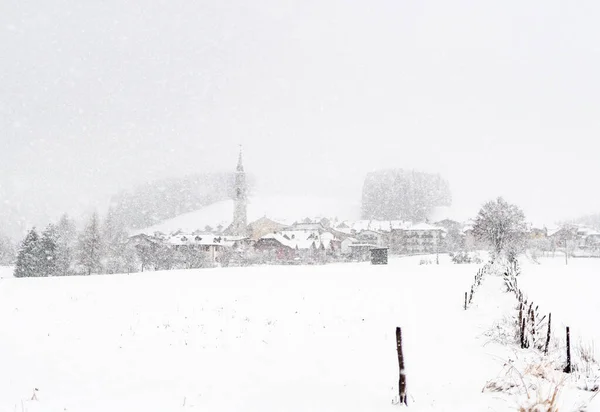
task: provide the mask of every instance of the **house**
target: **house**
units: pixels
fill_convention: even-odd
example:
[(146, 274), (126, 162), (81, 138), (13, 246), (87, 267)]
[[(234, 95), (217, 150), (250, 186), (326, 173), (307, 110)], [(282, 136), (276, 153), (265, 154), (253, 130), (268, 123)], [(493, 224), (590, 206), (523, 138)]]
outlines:
[(347, 222), (348, 221), (344, 221), (335, 226), (335, 229), (340, 230), (346, 229), (350, 229), (350, 227)]
[(340, 242), (340, 250), (342, 255), (348, 256), (352, 254), (352, 250), (351, 245), (359, 243), (358, 239), (351, 237), (346, 237), (345, 239)]
[(248, 225), (248, 232), (250, 239), (257, 240), (263, 236), (269, 233), (273, 233), (278, 232), (284, 229), (286, 225), (274, 221), (264, 216)]
[(201, 260), (211, 265), (216, 264), (221, 253), (226, 246), (224, 240), (221, 236), (216, 237), (213, 235), (204, 235), (182, 234), (180, 233), (169, 238), (166, 242), (174, 251), (185, 252), (188, 258), (195, 258), (199, 261)]
[(280, 232), (266, 234), (256, 241), (254, 247), (256, 251), (262, 254), (262, 260), (266, 262), (276, 262), (295, 261), (308, 263), (317, 262), (323, 262), (329, 258), (337, 257), (341, 252), (341, 241), (335, 237), (335, 235), (329, 232), (318, 233), (317, 231), (299, 230), (293, 230), (287, 229)]
[(447, 231), (443, 227), (435, 226), (425, 223), (420, 223), (399, 229), (392, 230), (389, 236), (389, 242), (390, 252), (396, 254), (414, 254), (435, 253), (443, 250), (443, 239)]
[(162, 239), (158, 237), (144, 234), (137, 234), (129, 237), (126, 243), (135, 247), (140, 246), (152, 246), (161, 243)]
[(421, 224), (414, 225), (405, 230), (407, 250), (409, 254), (431, 253), (435, 253), (439, 251), (442, 244), (443, 237), (447, 231), (444, 228), (435, 226), (425, 223), (419, 223)]
[(327, 255), (333, 257), (338, 257), (341, 253), (341, 244), (342, 242), (340, 238), (333, 233), (328, 231), (329, 232), (322, 233), (320, 237), (321, 249), (325, 250)]
[(277, 261), (281, 262), (288, 261), (293, 261), (296, 257), (296, 251), (292, 244), (282, 235), (278, 233), (271, 233), (265, 235), (258, 239), (254, 245), (255, 250), (262, 254), (263, 258), (263, 261)]
[(368, 230), (362, 230), (355, 236), (359, 242), (379, 247), (385, 246), (385, 240), (384, 235), (382, 232), (366, 229)]

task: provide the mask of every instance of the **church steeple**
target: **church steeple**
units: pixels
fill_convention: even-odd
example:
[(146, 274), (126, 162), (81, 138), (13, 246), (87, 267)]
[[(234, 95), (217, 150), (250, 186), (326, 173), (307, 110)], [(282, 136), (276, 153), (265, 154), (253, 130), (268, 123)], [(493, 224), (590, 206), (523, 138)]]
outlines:
[(242, 151), (242, 146), (240, 145), (238, 161), (237, 168), (237, 172), (244, 172), (243, 162)]
[(247, 236), (247, 191), (245, 171), (243, 165), (242, 150), (240, 145), (240, 150), (238, 158), (238, 163), (236, 168), (235, 181), (234, 194), (233, 198), (234, 204), (233, 221), (231, 225), (227, 230), (227, 234), (238, 236)]

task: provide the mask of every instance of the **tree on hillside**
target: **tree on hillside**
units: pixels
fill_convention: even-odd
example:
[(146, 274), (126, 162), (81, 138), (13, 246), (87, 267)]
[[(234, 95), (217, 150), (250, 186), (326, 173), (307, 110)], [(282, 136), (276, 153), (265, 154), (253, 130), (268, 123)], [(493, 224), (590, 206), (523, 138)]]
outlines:
[(77, 232), (75, 223), (66, 214), (61, 217), (56, 227), (57, 237), (57, 250), (56, 275), (69, 275), (74, 273), (73, 266), (74, 255), (77, 241)]
[(42, 234), (40, 241), (40, 262), (39, 260), (41, 276), (54, 276), (58, 275), (57, 271), (58, 253), (58, 246), (57, 242), (58, 236), (56, 226), (49, 224)]
[(13, 263), (16, 256), (16, 251), (11, 239), (5, 236), (0, 234), (0, 265), (9, 265)]
[(519, 253), (523, 251), (525, 244), (527, 227), (523, 211), (518, 206), (507, 203), (501, 196), (495, 200), (487, 202), (478, 213), (473, 229), (473, 233), (478, 240), (488, 243), (491, 247), (495, 256), (499, 256), (504, 255), (509, 261), (513, 261)]
[(99, 226), (99, 220), (97, 215), (95, 212), (90, 219), (90, 220), (79, 237), (77, 252), (78, 258), (78, 262), (84, 270), (85, 274), (89, 275), (93, 273), (100, 273), (102, 270), (101, 260), (102, 256), (102, 241)]
[(18, 253), (14, 274), (15, 277), (38, 277), (42, 275), (41, 266), (41, 254), (40, 239), (35, 227), (28, 232), (28, 233), (22, 243)]
[(135, 251), (127, 245), (128, 236), (124, 226), (115, 213), (113, 208), (109, 208), (108, 213), (104, 221), (101, 232), (103, 249), (103, 266), (106, 272), (110, 274), (117, 273), (123, 273), (132, 271), (132, 255)]
[(424, 221), (431, 213), (435, 207), (451, 205), (451, 195), (448, 182), (438, 175), (414, 171), (415, 170), (391, 169), (372, 172), (367, 175), (364, 182), (362, 196), (362, 215), (363, 219), (393, 220), (397, 219), (417, 221)]

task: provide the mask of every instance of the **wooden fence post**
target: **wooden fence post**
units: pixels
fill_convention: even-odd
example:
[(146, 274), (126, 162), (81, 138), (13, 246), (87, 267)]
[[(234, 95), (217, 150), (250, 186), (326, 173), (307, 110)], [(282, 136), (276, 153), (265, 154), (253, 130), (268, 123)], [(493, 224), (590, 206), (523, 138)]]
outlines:
[[(522, 301), (519, 305), (519, 315), (518, 326), (520, 330), (523, 323), (523, 304)], [(521, 338), (521, 343), (523, 340), (521, 336)], [(522, 343), (521, 346), (522, 347), (523, 347)]]
[(548, 323), (547, 338), (545, 346), (544, 354), (547, 355), (548, 353), (549, 345), (551, 334), (551, 314), (550, 312), (548, 319)]
[(536, 333), (535, 324), (535, 309), (532, 309), (531, 312), (531, 323), (532, 345), (535, 349), (535, 337)]
[(399, 403), (407, 405), (406, 382), (405, 368), (402, 347), (402, 335), (400, 327), (396, 327), (396, 332), (397, 348), (399, 368)]
[(571, 358), (570, 335), (570, 329), (567, 325), (566, 329), (566, 333), (567, 353), (567, 364), (564, 370), (565, 373), (572, 373)]
[(523, 317), (521, 325), (521, 347), (523, 350), (526, 346), (525, 331), (526, 320), (526, 317)]
[(467, 304), (468, 296), (468, 292), (465, 292), (464, 308), (466, 311), (467, 309)]

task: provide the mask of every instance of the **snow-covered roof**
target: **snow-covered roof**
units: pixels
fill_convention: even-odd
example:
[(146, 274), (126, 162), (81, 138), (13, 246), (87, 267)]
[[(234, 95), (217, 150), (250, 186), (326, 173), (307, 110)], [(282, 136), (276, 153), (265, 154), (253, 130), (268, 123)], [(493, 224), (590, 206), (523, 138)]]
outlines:
[(405, 230), (410, 231), (439, 231), (446, 232), (445, 228), (435, 226), (425, 223), (420, 223), (411, 226), (405, 229)]
[(600, 234), (596, 229), (584, 226), (577, 228), (579, 234), (580, 233), (584, 236), (599, 236)]
[(292, 224), (291, 229), (294, 230), (315, 231), (324, 230), (323, 224), (319, 223), (297, 223), (293, 225)]
[(335, 231), (348, 235), (351, 235), (353, 232), (354, 231), (350, 228), (341, 228), (337, 227), (339, 228), (335, 228)]
[(403, 229), (410, 226), (410, 222), (399, 220), (359, 220), (354, 222), (350, 221), (346, 221), (342, 222), (349, 228), (336, 228), (338, 231), (349, 234), (355, 232), (360, 232), (366, 230), (376, 231), (381, 232), (389, 232), (392, 230), (396, 230)]
[(206, 245), (223, 246), (223, 237), (220, 237), (212, 235), (203, 235), (183, 234), (179, 234), (170, 237), (167, 241), (168, 244), (173, 245)]
[(338, 240), (331, 232), (325, 232), (321, 234), (304, 231), (283, 231), (276, 233), (270, 233), (265, 235), (260, 239), (272, 239), (277, 241), (283, 245), (295, 249), (308, 249), (314, 246), (318, 248), (322, 246), (326, 249), (331, 248), (331, 241)]

